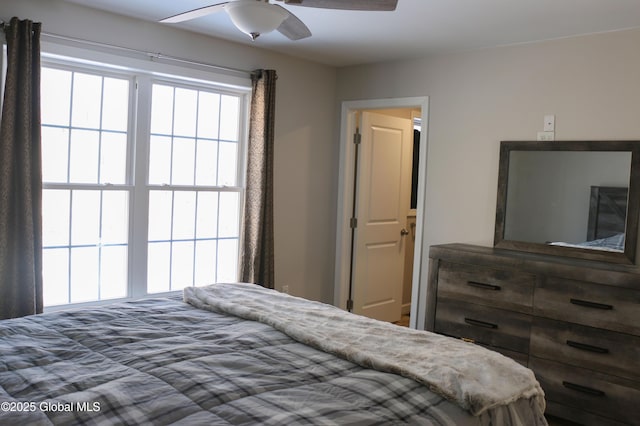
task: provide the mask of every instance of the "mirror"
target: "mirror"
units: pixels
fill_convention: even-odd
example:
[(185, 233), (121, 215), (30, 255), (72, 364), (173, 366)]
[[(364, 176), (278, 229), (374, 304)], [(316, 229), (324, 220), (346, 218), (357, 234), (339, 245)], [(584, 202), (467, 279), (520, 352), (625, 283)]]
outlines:
[(635, 263), (636, 245), (640, 204), (640, 141), (579, 141), (519, 142), (501, 142), (494, 245), (500, 248), (618, 263)]

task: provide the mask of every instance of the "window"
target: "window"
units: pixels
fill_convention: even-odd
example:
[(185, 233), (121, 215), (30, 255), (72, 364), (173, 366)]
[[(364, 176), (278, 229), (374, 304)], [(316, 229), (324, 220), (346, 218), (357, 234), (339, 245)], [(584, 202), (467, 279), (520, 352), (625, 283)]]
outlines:
[(111, 71), (107, 68), (45, 61), (42, 71), (43, 238), (44, 306), (96, 301), (177, 290), (186, 286), (236, 280), (241, 212), (242, 186), (245, 92), (222, 89), (210, 84), (174, 79), (155, 80), (149, 75)]
[(240, 194), (237, 188), (238, 172), (239, 119), (240, 101), (239, 97), (154, 83), (152, 93), (149, 180), (151, 188), (149, 195), (148, 269), (147, 289), (152, 293), (178, 289), (191, 284), (202, 285), (218, 281), (235, 281), (239, 235), (239, 216)]

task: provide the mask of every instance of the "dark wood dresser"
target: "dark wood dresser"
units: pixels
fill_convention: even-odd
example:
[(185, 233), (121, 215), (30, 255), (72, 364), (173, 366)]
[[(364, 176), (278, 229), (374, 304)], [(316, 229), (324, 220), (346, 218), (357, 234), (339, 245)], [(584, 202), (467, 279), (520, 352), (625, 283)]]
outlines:
[(505, 354), (533, 370), (546, 393), (547, 413), (587, 425), (612, 425), (627, 424), (640, 425), (640, 275), (638, 269), (626, 266), (461, 244), (431, 246), (426, 326), (428, 330), (468, 340)]

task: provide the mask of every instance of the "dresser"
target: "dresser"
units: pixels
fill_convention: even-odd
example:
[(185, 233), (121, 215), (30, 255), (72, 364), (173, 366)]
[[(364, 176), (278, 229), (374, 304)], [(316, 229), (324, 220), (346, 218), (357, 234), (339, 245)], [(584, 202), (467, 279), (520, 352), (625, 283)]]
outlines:
[(547, 401), (547, 413), (587, 425), (640, 425), (640, 271), (633, 267), (462, 244), (447, 244), (430, 247), (430, 259), (426, 326), (427, 330), (463, 339), (499, 352), (532, 369), (545, 392)]

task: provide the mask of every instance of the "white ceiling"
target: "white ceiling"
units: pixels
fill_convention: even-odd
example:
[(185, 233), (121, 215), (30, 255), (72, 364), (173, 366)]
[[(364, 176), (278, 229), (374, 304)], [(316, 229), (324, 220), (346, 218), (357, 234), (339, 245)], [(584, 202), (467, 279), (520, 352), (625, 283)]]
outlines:
[[(166, 24), (224, 39), (249, 44), (334, 66), (342, 66), (426, 56), (435, 53), (483, 48), (640, 27), (640, 0), (399, 0), (397, 10), (393, 12), (364, 12), (328, 10), (295, 6), (284, 6), (299, 17), (311, 29), (312, 37), (298, 41), (290, 41), (278, 32), (266, 34), (253, 41), (234, 27), (227, 14), (223, 12), (178, 24)], [(216, 0), (65, 0), (83, 5), (145, 20), (154, 21), (189, 10), (221, 2)]]

